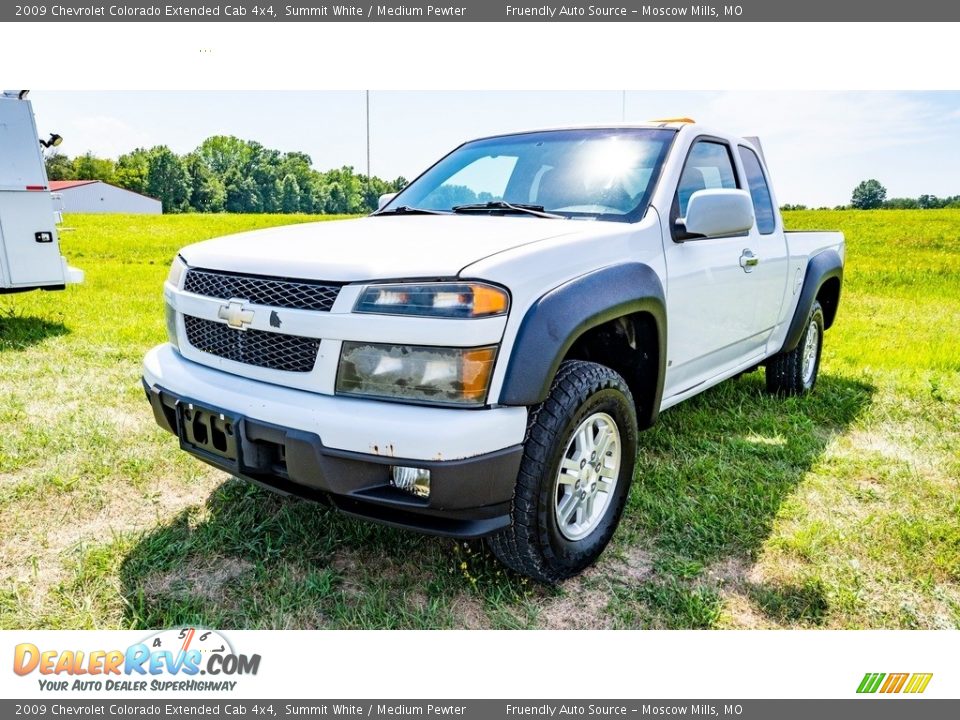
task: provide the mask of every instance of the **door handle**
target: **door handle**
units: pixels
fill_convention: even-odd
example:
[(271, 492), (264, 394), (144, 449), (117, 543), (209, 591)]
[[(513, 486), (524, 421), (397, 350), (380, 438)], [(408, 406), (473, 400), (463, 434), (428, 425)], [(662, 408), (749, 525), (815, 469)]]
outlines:
[(752, 271), (752, 269), (758, 265), (759, 260), (750, 249), (744, 249), (740, 257), (739, 262), (740, 265), (743, 270), (748, 273)]

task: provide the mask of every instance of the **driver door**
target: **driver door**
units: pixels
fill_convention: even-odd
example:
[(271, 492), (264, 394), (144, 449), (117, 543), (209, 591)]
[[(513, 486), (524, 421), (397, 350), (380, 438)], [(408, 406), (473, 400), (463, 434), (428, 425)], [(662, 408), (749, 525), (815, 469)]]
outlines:
[(664, 400), (688, 391), (760, 354), (764, 337), (754, 326), (756, 298), (751, 263), (758, 251), (756, 233), (717, 238), (686, 237), (675, 221), (685, 216), (688, 201), (695, 191), (718, 188), (733, 189), (742, 187), (733, 158), (733, 150), (727, 142), (716, 138), (704, 137), (695, 141), (688, 154), (674, 198), (669, 228), (665, 228), (664, 241), (667, 276), (668, 346), (668, 364), (664, 392)]

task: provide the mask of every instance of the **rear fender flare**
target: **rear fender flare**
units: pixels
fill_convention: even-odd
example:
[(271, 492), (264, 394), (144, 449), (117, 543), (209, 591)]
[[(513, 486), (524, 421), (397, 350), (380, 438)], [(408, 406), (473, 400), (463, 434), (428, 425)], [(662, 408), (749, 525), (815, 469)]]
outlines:
[(780, 352), (790, 352), (796, 348), (804, 331), (813, 304), (820, 290), (826, 281), (832, 278), (837, 278), (842, 286), (843, 262), (838, 253), (833, 248), (819, 253), (808, 261), (805, 277), (794, 314), (788, 329), (785, 340)]

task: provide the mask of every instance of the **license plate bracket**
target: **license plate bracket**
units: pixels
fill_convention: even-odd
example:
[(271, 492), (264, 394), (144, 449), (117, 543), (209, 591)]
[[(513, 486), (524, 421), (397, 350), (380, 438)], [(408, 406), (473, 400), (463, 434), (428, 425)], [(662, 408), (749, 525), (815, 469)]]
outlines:
[(188, 451), (209, 455), (221, 461), (225, 460), (234, 465), (238, 464), (240, 453), (240, 419), (220, 410), (197, 405), (193, 403), (180, 401), (176, 406), (178, 429), (178, 434), (182, 448)]

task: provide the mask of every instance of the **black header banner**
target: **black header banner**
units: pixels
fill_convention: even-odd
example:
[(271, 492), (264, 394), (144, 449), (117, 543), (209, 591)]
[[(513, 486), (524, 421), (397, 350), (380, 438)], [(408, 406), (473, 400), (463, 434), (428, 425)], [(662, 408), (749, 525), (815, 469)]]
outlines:
[(506, 2), (499, 0), (445, 0), (377, 3), (361, 2), (327, 2), (323, 0), (234, 0), (228, 3), (200, 0), (183, 0), (169, 4), (139, 0), (102, 1), (98, 0), (27, 0), (22, 3), (0, 4), (0, 22), (131, 22), (560, 22), (939, 22), (960, 20), (960, 3), (940, 0), (842, 0), (805, 0), (801, 2), (782, 0), (735, 0), (697, 4), (675, 0), (610, 0), (590, 3)]
[(917, 720), (939, 720), (958, 717), (960, 700), (935, 699), (813, 700), (673, 700), (669, 699), (651, 700), (416, 700), (234, 700), (126, 699), (121, 697), (95, 700), (63, 700), (46, 697), (41, 699), (0, 701), (0, 713), (6, 718), (29, 717), (33, 720), (51, 720), (68, 716), (77, 717), (126, 718), (140, 717), (271, 718), (319, 717), (399, 718), (477, 720), (566, 720), (572, 718), (589, 718), (593, 720), (625, 720), (629, 718), (688, 716), (735, 720), (810, 720), (901, 720), (906, 717)]

